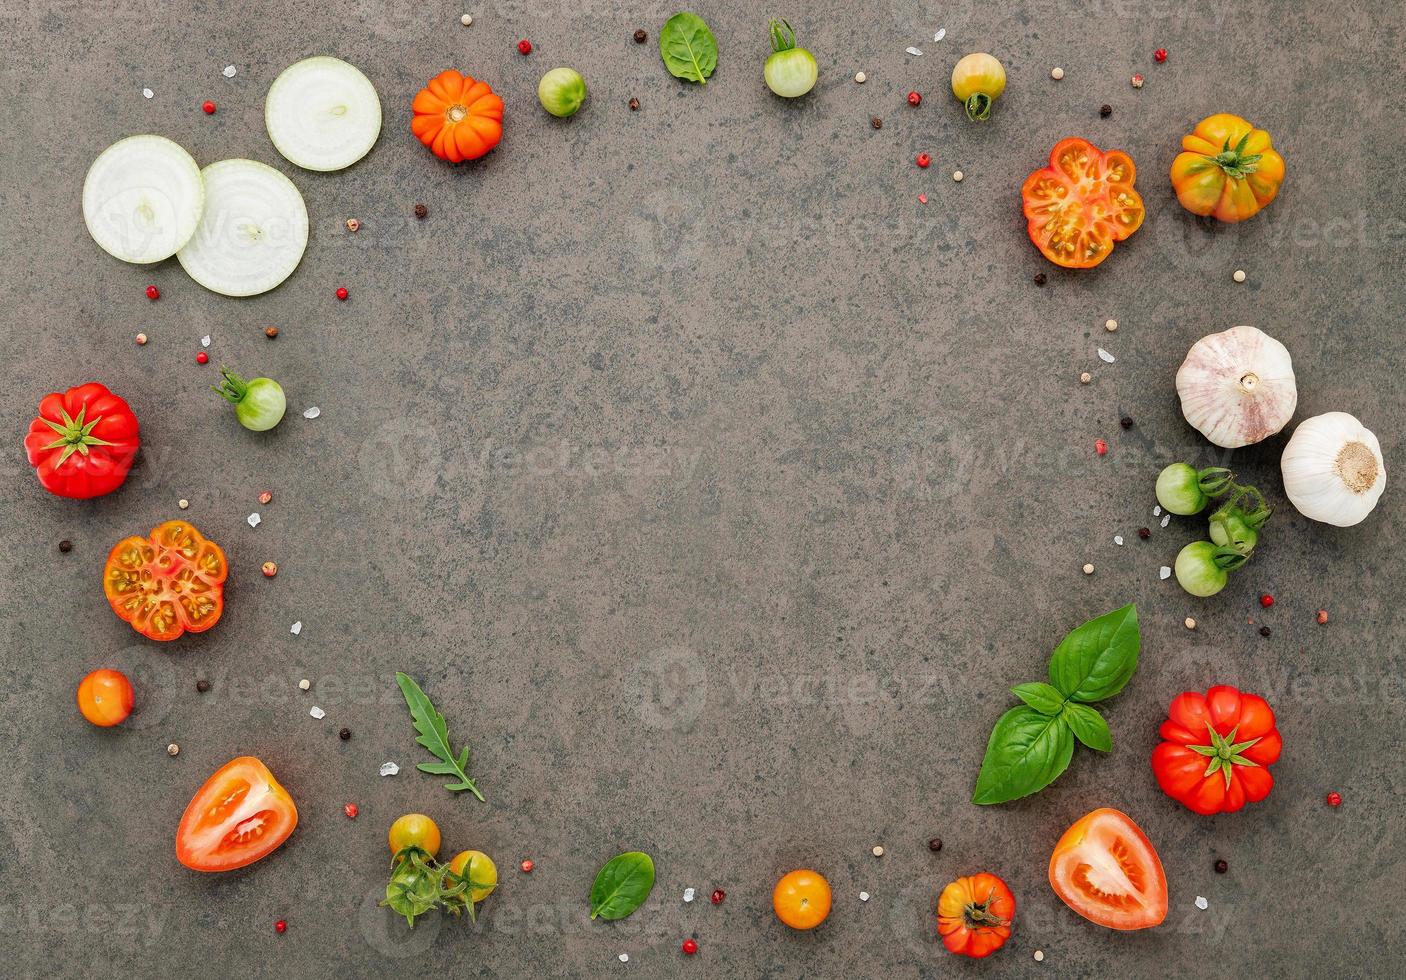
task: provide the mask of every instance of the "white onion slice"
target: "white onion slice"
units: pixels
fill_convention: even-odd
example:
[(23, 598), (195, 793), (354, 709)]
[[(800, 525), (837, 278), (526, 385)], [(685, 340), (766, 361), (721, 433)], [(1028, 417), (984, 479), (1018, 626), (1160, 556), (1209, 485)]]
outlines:
[(299, 61), (282, 72), (270, 87), (265, 104), (265, 123), (274, 146), (287, 160), (304, 169), (324, 172), (344, 169), (362, 158), (377, 141), (382, 123), (381, 105), (374, 86), (361, 71), (343, 60), (322, 56)]
[(215, 292), (234, 297), (252, 296), (271, 290), (283, 282), (299, 264), (308, 240), (309, 218), (301, 193), (286, 176), (265, 164), (245, 159), (231, 159), (211, 164), (202, 170), (207, 203), (197, 232), (176, 255), (181, 265), (196, 282)]
[(171, 140), (156, 135), (134, 135), (112, 144), (91, 164), (85, 179), (82, 198), (83, 216), (90, 235), (101, 248), (122, 261), (139, 264), (155, 263), (172, 256), (190, 240), (200, 222), (205, 198), (200, 167), (187, 151)]

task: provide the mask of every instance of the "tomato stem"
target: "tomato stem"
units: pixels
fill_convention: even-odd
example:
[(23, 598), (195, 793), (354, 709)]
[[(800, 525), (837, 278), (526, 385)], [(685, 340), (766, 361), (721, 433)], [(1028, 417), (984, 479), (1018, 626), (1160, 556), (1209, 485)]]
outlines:
[(1258, 171), (1258, 162), (1261, 158), (1262, 154), (1246, 154), (1245, 150), (1251, 133), (1247, 132), (1232, 150), (1228, 136), (1224, 142), (1222, 152), (1216, 155), (1204, 155), (1210, 160), (1220, 166), (1226, 175), (1234, 179), (1241, 179)]
[(769, 29), (772, 47), (775, 53), (791, 50), (796, 47), (796, 34), (791, 26), (785, 19), (771, 19)]
[(994, 102), (991, 96), (983, 92), (975, 92), (965, 102), (966, 113), (970, 121), (982, 121), (989, 118)]

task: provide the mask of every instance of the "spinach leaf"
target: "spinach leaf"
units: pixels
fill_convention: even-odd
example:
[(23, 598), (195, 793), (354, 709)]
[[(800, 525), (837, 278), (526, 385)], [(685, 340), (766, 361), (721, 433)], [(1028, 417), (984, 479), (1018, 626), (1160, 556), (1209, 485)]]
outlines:
[(1092, 620), (1076, 628), (1063, 639), (1052, 655), (1049, 666), (1050, 681), (1064, 696), (1073, 701), (1094, 702), (1108, 698), (1118, 693), (1130, 679), (1137, 666), (1140, 643), (1140, 635), (1135, 604), (1128, 605)]
[(1057, 715), (1065, 705), (1065, 697), (1055, 688), (1045, 682), (1032, 682), (1014, 686), (1011, 691), (1029, 706), (1045, 715)]
[(1089, 748), (1105, 752), (1110, 751), (1112, 747), (1112, 737), (1108, 724), (1099, 712), (1088, 706), (1068, 701), (1064, 706), (1062, 716), (1077, 739)]
[(702, 18), (690, 12), (679, 12), (668, 19), (659, 35), (659, 45), (661, 58), (673, 76), (706, 85), (706, 78), (712, 74), (716, 66), (718, 53), (715, 37)]
[(625, 852), (612, 859), (601, 868), (592, 887), (590, 898), (592, 920), (598, 917), (608, 920), (622, 919), (637, 909), (648, 898), (654, 883), (655, 873), (652, 858), (643, 852)]
[(1046, 715), (1027, 705), (1008, 710), (994, 726), (972, 798), (975, 804), (991, 804), (1005, 802), (1037, 792), (1058, 777), (1068, 766), (1073, 754), (1074, 739), (1063, 717)]

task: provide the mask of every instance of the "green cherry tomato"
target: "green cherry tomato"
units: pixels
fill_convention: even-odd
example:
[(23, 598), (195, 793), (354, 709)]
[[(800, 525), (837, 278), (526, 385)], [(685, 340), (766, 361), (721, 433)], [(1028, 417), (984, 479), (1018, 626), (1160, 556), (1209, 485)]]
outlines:
[(1224, 588), (1228, 580), (1228, 573), (1244, 563), (1248, 557), (1231, 549), (1218, 546), (1210, 541), (1198, 541), (1186, 545), (1178, 554), (1174, 564), (1175, 577), (1186, 592), (1199, 597), (1208, 597), (1216, 594)]
[(539, 100), (544, 108), (554, 116), (565, 118), (574, 115), (584, 102), (587, 92), (584, 80), (578, 72), (568, 67), (557, 67), (544, 74), (539, 82), (538, 91)]
[(1212, 467), (1198, 471), (1189, 464), (1180, 462), (1169, 465), (1161, 471), (1156, 482), (1156, 494), (1159, 504), (1170, 513), (1182, 516), (1189, 516), (1202, 512), (1212, 498), (1232, 486), (1230, 470), (1220, 467)]
[(772, 19), (769, 29), (773, 51), (764, 65), (764, 77), (767, 85), (774, 94), (787, 98), (796, 98), (809, 92), (818, 80), (818, 69), (816, 60), (808, 50), (796, 46), (794, 31), (787, 21)]
[[(1261, 493), (1252, 486), (1236, 487), (1232, 497), (1212, 514), (1209, 520), (1209, 532), (1212, 541), (1220, 546), (1232, 549), (1238, 553), (1249, 556), (1257, 544), (1260, 530), (1272, 513)], [(1245, 509), (1246, 501), (1251, 509)]]
[(214, 390), (235, 406), (236, 415), (241, 425), (252, 431), (266, 431), (275, 427), (282, 419), (286, 410), (286, 400), (283, 390), (277, 382), (267, 378), (256, 378), (247, 381), (230, 371), (222, 368), (222, 384)]

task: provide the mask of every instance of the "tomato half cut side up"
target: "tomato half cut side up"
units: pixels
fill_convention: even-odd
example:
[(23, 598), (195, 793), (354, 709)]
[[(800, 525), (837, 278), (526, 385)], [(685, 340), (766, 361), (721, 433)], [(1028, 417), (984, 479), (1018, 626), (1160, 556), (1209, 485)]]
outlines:
[(1163, 922), (1168, 912), (1167, 882), (1160, 858), (1145, 834), (1127, 815), (1113, 808), (1096, 809), (1069, 827), (1056, 846), (1049, 865), (1049, 881), (1055, 892), (1071, 909), (1098, 925), (1125, 931), (1153, 927)]
[(1104, 152), (1080, 137), (1061, 140), (1051, 151), (1049, 165), (1030, 174), (1021, 190), (1029, 237), (1047, 259), (1063, 267), (1080, 269), (1098, 266), (1112, 251), (1115, 243), (1131, 236), (1142, 224), (1145, 214), (1144, 205), (1134, 186), (1137, 171), (1130, 155), (1118, 150)]
[(200, 633), (213, 627), (223, 612), (223, 585), (228, 575), (228, 564), (222, 549), (185, 521), (174, 520), (156, 527), (147, 538), (132, 536), (117, 543), (110, 552), (104, 570), (104, 592), (114, 612), (141, 634), (156, 641), (172, 641), (187, 632)]
[(253, 757), (240, 757), (229, 762), (208, 779), (187, 806), (176, 834), (176, 851), (178, 859), (184, 866), (202, 872), (228, 871), (254, 863), (278, 848), (291, 835), (298, 822), (297, 810), (290, 796), (261, 761)]

